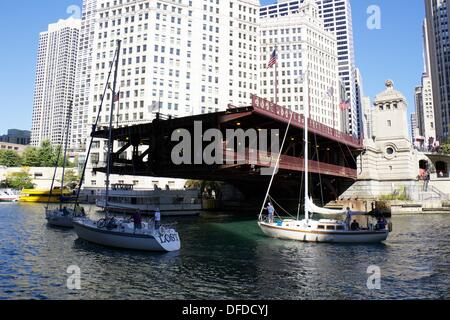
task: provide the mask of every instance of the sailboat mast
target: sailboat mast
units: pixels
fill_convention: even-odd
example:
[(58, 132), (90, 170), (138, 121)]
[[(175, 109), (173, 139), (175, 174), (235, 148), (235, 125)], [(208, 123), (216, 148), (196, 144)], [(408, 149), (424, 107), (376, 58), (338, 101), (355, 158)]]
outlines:
[(118, 74), (119, 60), (121, 44), (121, 40), (117, 40), (117, 51), (115, 65), (114, 79), (113, 86), (113, 90), (111, 106), (110, 110), (109, 127), (108, 147), (107, 160), (106, 186), (105, 199), (105, 204), (106, 214), (108, 214), (108, 210), (109, 190), (111, 170), (112, 160), (112, 151), (113, 147), (112, 134), (112, 129), (114, 110), (115, 102), (115, 98), (117, 86), (117, 78)]
[[(70, 123), (71, 113), (73, 103), (71, 100), (68, 110), (67, 121), (66, 125), (65, 140), (64, 152), (63, 163), (62, 173), (61, 186), (61, 198), (63, 197), (64, 191), (65, 170), (65, 169), (67, 158), (68, 140), (70, 127)], [(60, 209), (62, 209), (62, 199), (60, 202)]]
[(305, 203), (304, 205), (305, 217), (307, 224), (309, 220), (309, 214), (307, 204), (309, 197), (309, 146), (308, 137), (309, 115), (310, 102), (309, 79), (309, 71), (306, 71), (306, 78), (308, 97), (308, 106), (306, 106), (304, 114), (305, 125), (304, 126), (304, 158), (305, 164), (304, 162), (305, 182)]
[[(97, 115), (95, 122), (92, 127), (92, 132), (90, 141), (82, 171), (79, 182), (79, 185), (74, 206), (74, 212), (78, 205), (81, 192), (82, 185), (84, 181), (88, 163), (92, 148), (94, 140), (93, 134), (97, 129), (100, 118), (102, 112), (108, 86), (112, 73), (114, 65), (111, 65), (106, 82), (106, 86), (105, 86), (100, 105), (98, 110)], [(114, 62), (118, 53), (116, 52), (114, 56), (113, 60)]]

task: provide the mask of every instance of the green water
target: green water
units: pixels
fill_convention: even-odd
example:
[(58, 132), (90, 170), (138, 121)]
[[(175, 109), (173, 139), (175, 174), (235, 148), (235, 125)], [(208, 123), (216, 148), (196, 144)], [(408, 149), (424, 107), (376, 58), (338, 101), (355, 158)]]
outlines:
[[(411, 216), (393, 217), (394, 231), (384, 244), (364, 245), (312, 244), (271, 239), (261, 233), (256, 223), (256, 217), (243, 217), (224, 214), (203, 214), (199, 217), (175, 218), (182, 241), (182, 250), (174, 253), (161, 254), (116, 250), (102, 247), (79, 240), (73, 231), (54, 229), (47, 226), (41, 205), (0, 204), (0, 299), (233, 299), (449, 299), (450, 241), (450, 215)], [(372, 265), (379, 266), (381, 271), (381, 290), (371, 290), (367, 289), (367, 268)], [(68, 277), (67, 268), (72, 265), (78, 266), (81, 271), (81, 290), (70, 291), (66, 285)], [(91, 208), (90, 215), (101, 217)], [(170, 219), (164, 222), (174, 222)]]

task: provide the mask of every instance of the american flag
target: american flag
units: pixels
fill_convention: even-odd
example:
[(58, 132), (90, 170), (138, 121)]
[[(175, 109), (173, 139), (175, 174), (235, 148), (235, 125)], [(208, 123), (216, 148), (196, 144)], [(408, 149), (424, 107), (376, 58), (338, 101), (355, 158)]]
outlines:
[(277, 62), (278, 56), (277, 50), (276, 47), (271, 55), (270, 59), (268, 63), (267, 68), (268, 69), (272, 68)]
[(340, 109), (343, 111), (349, 109), (350, 109), (350, 99), (348, 99), (340, 103)]
[(119, 102), (120, 98), (120, 92), (121, 91), (117, 92), (118, 93), (114, 95), (114, 102)]

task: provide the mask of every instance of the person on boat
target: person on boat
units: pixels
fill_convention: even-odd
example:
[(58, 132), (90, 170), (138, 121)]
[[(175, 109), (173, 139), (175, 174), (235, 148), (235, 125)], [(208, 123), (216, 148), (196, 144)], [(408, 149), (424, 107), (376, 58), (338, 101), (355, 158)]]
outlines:
[(385, 218), (383, 217), (379, 217), (376, 226), (376, 230), (384, 230), (386, 227), (387, 222)]
[(161, 214), (159, 208), (158, 208), (155, 213), (155, 230), (159, 230), (161, 225)]
[(267, 207), (268, 213), (268, 221), (269, 223), (273, 223), (274, 219), (274, 216), (275, 210), (272, 204), (269, 202)]
[(358, 231), (360, 228), (359, 223), (355, 220), (353, 220), (353, 223), (351, 225), (351, 230), (354, 231)]
[(352, 213), (350, 207), (347, 207), (346, 210), (346, 220), (345, 220), (348, 227), (350, 227), (351, 220), (352, 216)]
[(142, 216), (140, 211), (138, 208), (138, 210), (134, 212), (133, 217), (134, 226), (135, 230), (138, 229), (142, 229)]
[(67, 209), (67, 207), (64, 207), (62, 211), (64, 216), (65, 216), (69, 215), (69, 213)]

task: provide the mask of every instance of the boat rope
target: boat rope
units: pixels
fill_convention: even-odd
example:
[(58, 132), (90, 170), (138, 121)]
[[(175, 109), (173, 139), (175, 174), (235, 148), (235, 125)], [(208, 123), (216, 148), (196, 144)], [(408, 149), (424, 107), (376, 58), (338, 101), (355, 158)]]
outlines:
[(274, 170), (264, 199), (260, 212), (259, 216), (259, 220), (261, 220), (264, 208), (265, 208), (267, 198), (268, 198), (273, 181), (278, 169), (281, 157), (285, 142), (286, 141), (290, 126), (292, 122), (294, 113), (295, 112), (291, 111), (291, 116), (287, 127), (285, 133), (284, 138), (282, 143)]
[[(284, 212), (290, 217), (294, 218), (296, 218), (292, 215), (285, 209), (274, 199), (269, 195), (269, 199), (276, 205)], [(280, 218), (281, 218), (278, 214), (276, 215)]]
[(321, 199), (322, 207), (324, 204), (324, 198), (322, 180), (321, 176), (320, 161), (320, 155), (317, 140), (317, 136), (315, 132), (314, 133), (315, 142), (316, 148), (317, 160), (319, 172), (319, 183), (321, 195)]
[[(87, 153), (86, 158), (80, 178), (79, 186), (77, 191), (76, 198), (74, 206), (74, 212), (79, 204), (79, 200), (84, 179), (86, 174), (87, 166), (89, 162), (89, 158), (92, 148), (94, 140), (93, 134), (94, 134), (98, 126), (104, 103), (107, 91), (109, 87), (109, 84), (113, 69), (114, 64), (112, 62), (111, 65), (106, 82), (97, 115), (94, 125), (92, 127), (92, 132), (90, 142)], [(117, 54), (116, 50), (112, 61), (115, 61)]]

